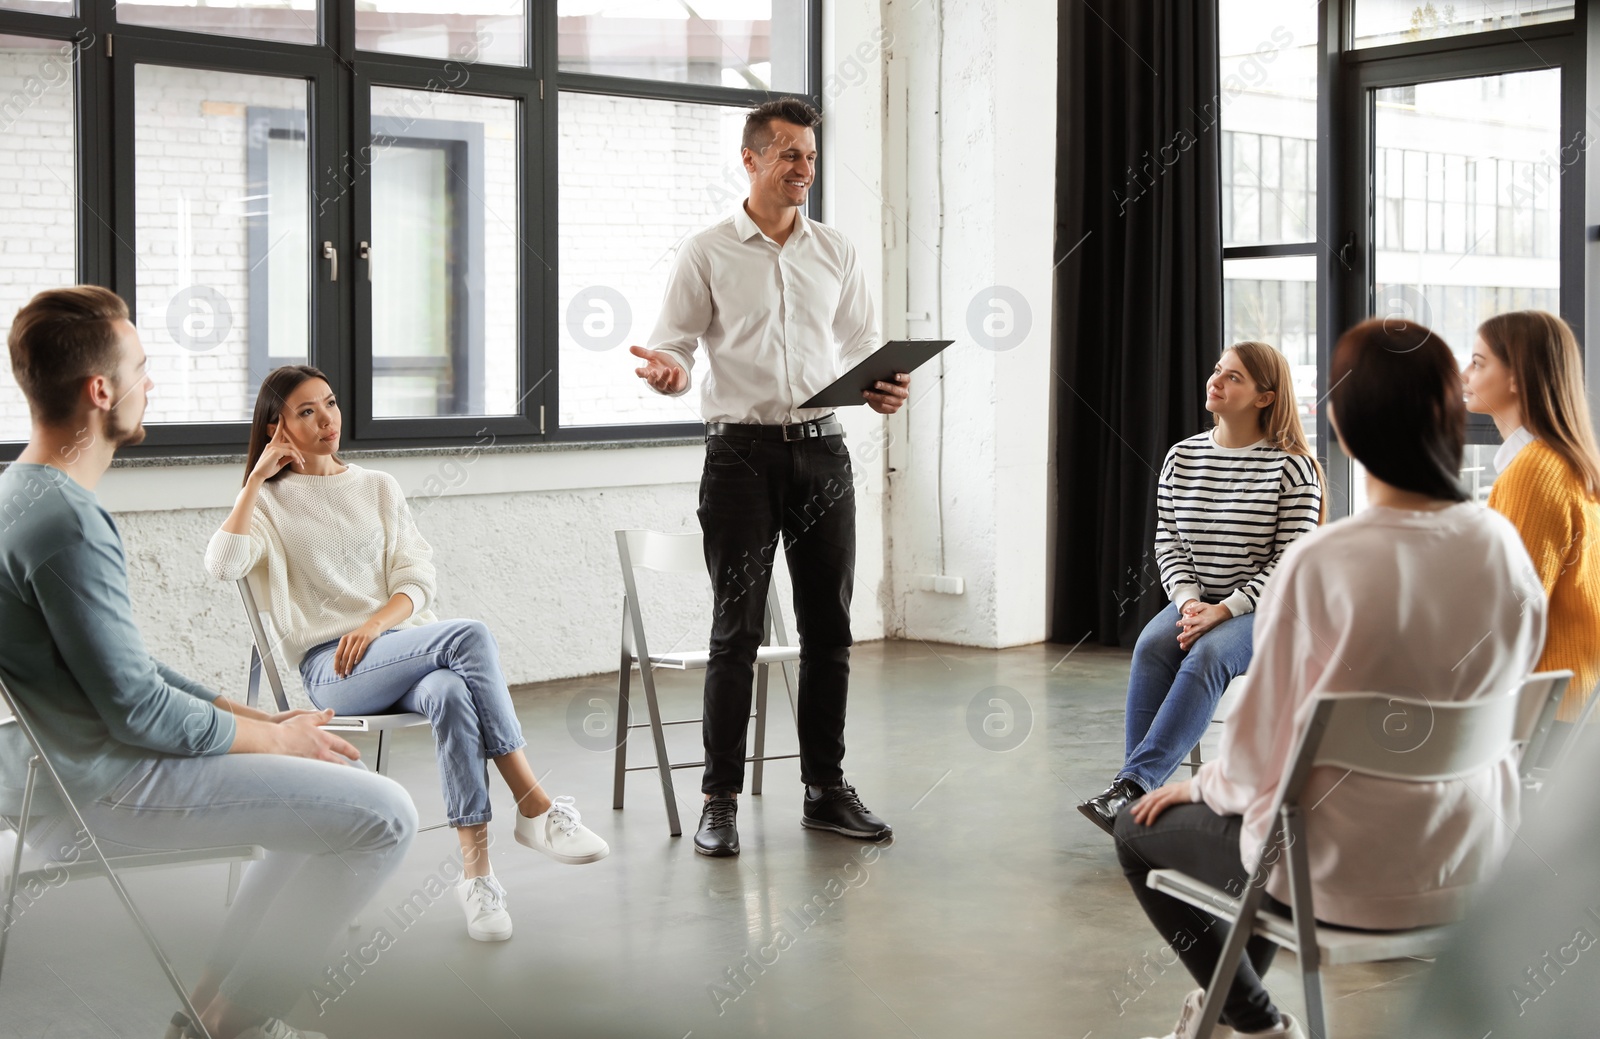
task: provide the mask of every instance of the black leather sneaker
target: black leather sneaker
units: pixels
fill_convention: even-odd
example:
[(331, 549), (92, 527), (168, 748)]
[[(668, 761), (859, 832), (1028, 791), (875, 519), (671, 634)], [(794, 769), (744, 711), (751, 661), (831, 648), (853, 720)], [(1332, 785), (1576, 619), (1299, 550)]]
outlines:
[(882, 840), (892, 836), (892, 828), (867, 810), (852, 785), (825, 787), (807, 785), (803, 806), (802, 827), (829, 830), (849, 837), (872, 840)]
[(733, 793), (713, 794), (704, 804), (699, 828), (693, 840), (697, 853), (715, 857), (736, 856), (740, 851), (736, 824), (737, 800)]
[(1099, 794), (1078, 805), (1078, 810), (1089, 820), (1108, 834), (1112, 834), (1116, 817), (1126, 806), (1144, 796), (1146, 792), (1138, 783), (1127, 777), (1119, 777)]

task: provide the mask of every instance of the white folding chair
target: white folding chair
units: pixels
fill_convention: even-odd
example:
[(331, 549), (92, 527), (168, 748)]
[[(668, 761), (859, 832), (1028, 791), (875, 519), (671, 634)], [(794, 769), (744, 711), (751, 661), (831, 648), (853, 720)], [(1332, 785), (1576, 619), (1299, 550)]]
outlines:
[[(264, 675), (278, 712), (290, 709), (277, 662), (277, 644), (269, 635), (270, 614), (262, 604), (264, 597), (257, 597), (253, 573), (236, 582), (249, 624), (252, 640), (246, 704), (254, 708), (258, 704), (261, 680)], [(375, 733), (378, 739), (373, 770), (382, 775), (388, 775), (388, 733), (393, 730), (431, 724), (424, 715), (409, 711), (367, 715), (340, 715), (326, 728), (344, 735)], [(444, 827), (445, 822), (419, 828), (419, 833)]]
[[(1559, 706), (1573, 676), (1570, 669), (1532, 674), (1526, 681), (1519, 709), (1519, 730), (1526, 728), (1529, 734), (1523, 749), (1519, 767), (1519, 774), (1525, 794), (1540, 792), (1559, 760), (1548, 768), (1540, 767), (1538, 763), (1545, 753)], [(1558, 754), (1558, 759), (1563, 757), (1574, 741), (1570, 740)], [(1520, 717), (1525, 711), (1532, 717)], [(1593, 708), (1593, 697), (1588, 707)]]
[[(0, 698), (12, 715), (0, 721), (0, 726), (19, 728), (32, 749), (6, 885), (3, 926), (0, 930), (0, 970), (3, 966), (8, 935), (17, 918), (17, 888), (30, 884), (48, 889), (91, 876), (105, 876), (155, 955), (191, 1022), (201, 1021), (176, 970), (122, 883), (119, 874), (131, 870), (228, 863), (236, 870), (239, 862), (262, 859), (264, 851), (260, 846), (244, 845), (107, 856), (86, 823), (38, 737), (36, 729), (1, 677)], [(30, 821), (39, 770), (43, 770), (72, 822), (76, 824), (74, 847), (86, 839), (93, 858), (82, 857), (71, 861), (34, 861), (24, 871), (25, 841)], [(235, 890), (236, 875), (230, 875), (228, 899), (230, 903)], [(202, 1025), (204, 1039), (211, 1039)]]
[[(708, 649), (652, 653), (648, 647), (634, 568), (669, 574), (706, 574), (702, 533), (665, 533), (637, 528), (615, 531), (625, 591), (622, 615), (614, 783), (614, 809), (623, 808), (626, 772), (654, 769), (658, 770), (672, 837), (682, 833), (671, 772), (676, 769), (705, 766), (705, 761), (670, 762), (665, 744), (664, 725), (701, 724), (701, 717), (662, 721), (654, 680), (654, 669), (693, 670), (707, 668), (710, 654)], [(770, 665), (779, 664), (788, 691), (792, 714), (796, 715), (795, 688), (787, 667), (800, 656), (799, 648), (788, 643), (773, 581), (769, 581), (766, 609), (765, 644), (758, 649), (756, 667), (754, 753), (744, 760), (752, 763), (752, 795), (761, 794), (764, 761), (799, 757), (795, 754), (765, 755), (768, 672)], [(656, 758), (655, 764), (629, 767), (626, 762), (627, 735), (633, 728), (651, 728)], [(650, 719), (648, 723), (631, 723), (629, 693), (632, 670), (638, 665)]]
[[(1237, 699), (1239, 691), (1245, 679), (1243, 674), (1232, 679), (1219, 699), (1210, 722), (1210, 726), (1220, 726), (1224, 724)], [(1190, 753), (1187, 763), (1192, 777), (1203, 763), (1201, 749), (1201, 743), (1197, 740)]]
[[(256, 595), (255, 574), (250, 574), (236, 582), (251, 630), (252, 643), (246, 704), (252, 707), (257, 706), (261, 681), (264, 674), (278, 711), (290, 710), (277, 662), (276, 643), (270, 638), (267, 623), (271, 616), (261, 604), (266, 597)], [(387, 735), (391, 730), (431, 724), (425, 716), (408, 711), (378, 714), (338, 716), (328, 728), (344, 733), (377, 733), (377, 747), (374, 771), (387, 775)]]
[[(1382, 693), (1318, 694), (1271, 813), (1276, 825), (1253, 868), (1243, 897), (1230, 895), (1175, 869), (1151, 870), (1147, 886), (1232, 923), (1222, 953), (1206, 992), (1195, 1036), (1210, 1039), (1249, 938), (1258, 934), (1296, 954), (1303, 982), (1311, 1039), (1328, 1039), (1320, 967), (1437, 954), (1453, 929), (1447, 925), (1388, 931), (1351, 930), (1317, 923), (1312, 901), (1304, 811), (1299, 802), (1314, 767), (1329, 766), (1394, 780), (1418, 782), (1450, 781), (1497, 762), (1528, 738), (1540, 710), (1521, 708), (1525, 700), (1541, 701), (1548, 696), (1548, 687), (1542, 682), (1468, 701), (1436, 702)], [(1260, 913), (1268, 877), (1281, 857), (1289, 870), (1292, 917)], [(1370, 724), (1399, 712), (1413, 719), (1427, 718), (1430, 726), (1420, 741), (1385, 747), (1381, 727)]]

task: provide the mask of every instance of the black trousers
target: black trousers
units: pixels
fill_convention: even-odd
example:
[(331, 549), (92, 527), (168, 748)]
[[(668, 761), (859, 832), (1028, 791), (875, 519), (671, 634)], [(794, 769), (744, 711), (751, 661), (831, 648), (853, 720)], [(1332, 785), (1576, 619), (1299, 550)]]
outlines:
[(850, 615), (855, 559), (855, 506), (850, 459), (842, 434), (784, 442), (731, 436), (709, 436), (697, 510), (704, 536), (704, 552), (714, 594), (714, 610), (704, 691), (704, 794), (742, 790), (755, 660), (762, 639), (769, 582), (780, 536), (791, 575), (800, 649), (797, 709), (802, 782), (824, 786), (841, 784), (851, 634)]
[[(1149, 827), (1137, 824), (1128, 810), (1118, 815), (1114, 829), (1119, 862), (1147, 916), (1201, 987), (1209, 986), (1227, 935), (1227, 925), (1218, 918), (1147, 886), (1146, 877), (1152, 869), (1175, 868), (1238, 898), (1250, 878), (1240, 858), (1239, 845), (1242, 817), (1218, 815), (1204, 804), (1170, 806)], [(1278, 946), (1263, 937), (1252, 936), (1224, 1004), (1221, 1022), (1239, 1031), (1263, 1031), (1277, 1026), (1280, 1017), (1261, 981), (1272, 961)], [(1286, 915), (1287, 907), (1269, 894), (1264, 897), (1263, 910)]]

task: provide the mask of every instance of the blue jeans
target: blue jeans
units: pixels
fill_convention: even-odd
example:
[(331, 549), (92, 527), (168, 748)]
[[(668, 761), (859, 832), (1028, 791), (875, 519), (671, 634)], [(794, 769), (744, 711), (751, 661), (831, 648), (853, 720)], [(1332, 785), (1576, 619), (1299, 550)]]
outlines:
[[(219, 993), (236, 1005), (265, 1016), (284, 1016), (330, 964), (328, 948), (401, 863), (418, 828), (416, 809), (404, 787), (359, 765), (343, 765), (271, 754), (230, 754), (197, 758), (159, 757), (139, 763), (106, 796), (79, 806), (89, 829), (107, 855), (254, 844), (266, 849), (266, 857), (248, 866), (208, 966), (223, 977)], [(75, 843), (68, 815), (56, 815), (28, 835), (28, 844), (50, 855), (66, 858)]]
[(1125, 716), (1125, 763), (1117, 778), (1131, 778), (1148, 792), (1168, 781), (1210, 724), (1217, 703), (1230, 681), (1246, 671), (1253, 653), (1253, 612), (1225, 620), (1200, 636), (1186, 652), (1177, 645), (1179, 609), (1170, 603), (1142, 630), (1133, 653)]
[(422, 714), (432, 723), (448, 821), (454, 827), (477, 825), (491, 820), (486, 760), (516, 751), (525, 743), (499, 663), (497, 644), (484, 623), (472, 620), (445, 620), (406, 629), (393, 629), (375, 638), (350, 674), (340, 679), (333, 670), (338, 639), (311, 648), (299, 664), (308, 697), (318, 708), (331, 708), (342, 716), (405, 711)]

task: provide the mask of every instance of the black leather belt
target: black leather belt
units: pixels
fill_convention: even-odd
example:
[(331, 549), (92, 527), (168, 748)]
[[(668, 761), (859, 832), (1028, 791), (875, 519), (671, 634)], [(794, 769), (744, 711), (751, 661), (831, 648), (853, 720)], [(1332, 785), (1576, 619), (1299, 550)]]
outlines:
[(714, 422), (706, 423), (707, 436), (738, 437), (763, 440), (792, 441), (831, 435), (843, 435), (843, 425), (835, 416), (829, 415), (817, 420), (789, 425), (778, 425)]

